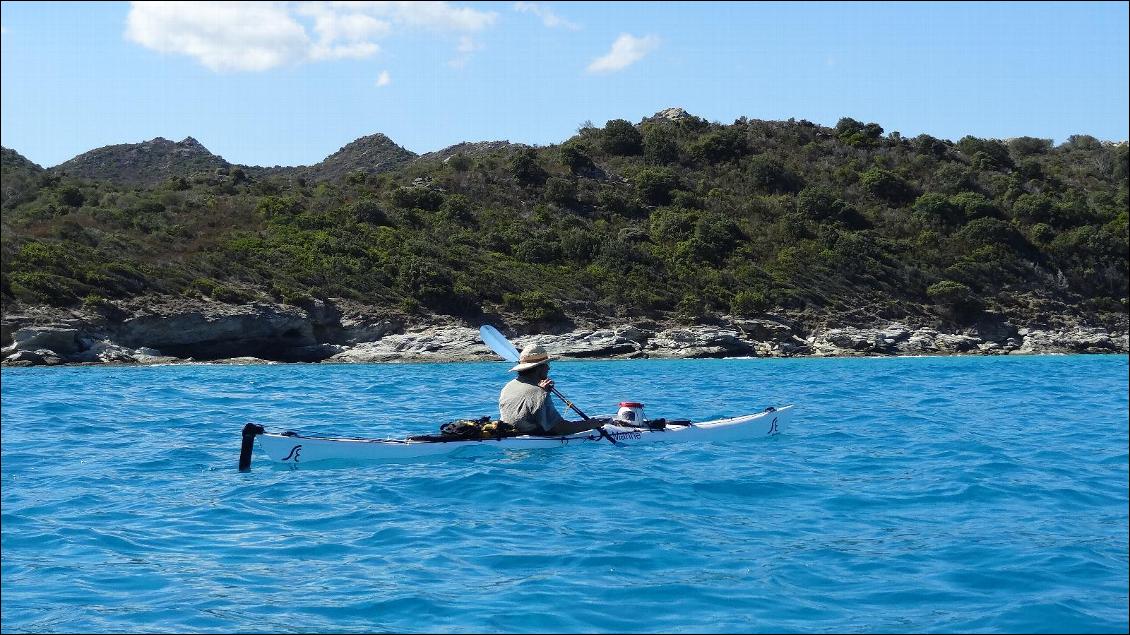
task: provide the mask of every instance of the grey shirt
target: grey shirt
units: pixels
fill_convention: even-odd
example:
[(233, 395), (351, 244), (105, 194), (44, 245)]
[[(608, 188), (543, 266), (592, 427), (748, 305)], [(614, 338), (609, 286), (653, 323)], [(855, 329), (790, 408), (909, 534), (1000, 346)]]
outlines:
[(526, 433), (543, 434), (550, 431), (557, 424), (566, 421), (556, 410), (548, 393), (534, 382), (524, 380), (518, 376), (505, 385), (500, 394), (499, 407), (501, 420), (514, 425), (521, 432)]

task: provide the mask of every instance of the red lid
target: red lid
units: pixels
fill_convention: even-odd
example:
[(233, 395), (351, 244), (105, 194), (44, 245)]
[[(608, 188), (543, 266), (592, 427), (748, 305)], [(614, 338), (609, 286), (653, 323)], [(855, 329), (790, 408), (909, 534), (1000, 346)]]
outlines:
[(620, 402), (619, 407), (644, 407), (644, 403), (634, 402), (623, 401), (625, 402)]

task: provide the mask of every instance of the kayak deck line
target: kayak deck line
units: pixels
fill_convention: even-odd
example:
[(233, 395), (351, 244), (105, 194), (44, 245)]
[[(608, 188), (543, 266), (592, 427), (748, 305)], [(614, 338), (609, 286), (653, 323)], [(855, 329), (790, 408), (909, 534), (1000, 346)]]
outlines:
[(248, 471), (255, 441), (271, 460), (293, 465), (326, 460), (400, 460), (451, 453), (465, 447), (480, 446), (523, 449), (558, 447), (565, 445), (601, 443), (606, 435), (616, 441), (616, 446), (645, 444), (666, 441), (725, 441), (746, 440), (779, 434), (783, 422), (792, 414), (793, 404), (776, 408), (770, 407), (761, 412), (700, 422), (654, 420), (657, 426), (637, 425), (611, 420), (601, 426), (602, 432), (589, 430), (570, 435), (552, 436), (523, 435), (480, 438), (445, 438), (441, 436), (423, 435), (419, 438), (375, 438), (307, 435), (289, 431), (279, 433), (269, 432), (261, 425), (249, 423), (244, 426), (239, 466), (240, 471)]

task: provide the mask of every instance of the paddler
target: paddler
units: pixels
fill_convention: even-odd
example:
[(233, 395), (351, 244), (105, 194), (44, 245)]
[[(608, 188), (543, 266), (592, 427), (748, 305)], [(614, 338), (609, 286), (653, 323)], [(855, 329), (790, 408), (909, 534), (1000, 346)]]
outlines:
[(553, 380), (548, 378), (550, 357), (541, 345), (532, 344), (525, 347), (520, 354), (519, 363), (509, 370), (518, 373), (517, 377), (506, 384), (501, 391), (499, 399), (500, 420), (515, 426), (520, 433), (532, 435), (561, 436), (597, 428), (599, 424), (582, 421), (568, 421), (559, 414), (549, 397), (554, 385)]

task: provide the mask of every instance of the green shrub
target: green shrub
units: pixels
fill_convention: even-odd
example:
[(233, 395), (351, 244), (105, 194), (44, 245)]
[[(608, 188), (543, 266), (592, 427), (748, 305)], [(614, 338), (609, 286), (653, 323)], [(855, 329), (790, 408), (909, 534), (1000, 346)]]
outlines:
[(693, 232), (699, 215), (693, 211), (676, 208), (660, 208), (651, 213), (649, 221), (649, 233), (655, 240), (672, 243), (682, 241), (690, 238)]
[(1045, 194), (1036, 194), (1026, 193), (1020, 195), (1013, 204), (1013, 212), (1016, 217), (1024, 221), (1034, 223), (1050, 223), (1054, 217), (1055, 201)]
[(950, 201), (952, 205), (961, 210), (962, 215), (966, 221), (974, 220), (979, 218), (996, 217), (1000, 215), (999, 211), (992, 201), (980, 194), (972, 192), (962, 192), (951, 197)]
[(884, 131), (882, 127), (874, 122), (865, 124), (849, 117), (839, 119), (835, 128), (836, 135), (841, 141), (849, 145), (873, 146), (879, 142)]
[(1045, 223), (1037, 223), (1030, 228), (1030, 236), (1034, 242), (1045, 245), (1049, 243), (1054, 239), (1055, 233), (1051, 227)]
[(954, 237), (971, 245), (996, 245), (1017, 248), (1024, 246), (1025, 242), (1022, 236), (1007, 222), (994, 218), (982, 217), (969, 222), (953, 235)]
[(735, 294), (731, 302), (730, 310), (733, 315), (741, 317), (751, 317), (763, 314), (771, 308), (771, 304), (764, 292), (752, 290), (743, 290)]
[(427, 187), (408, 187), (400, 186), (391, 191), (389, 197), (393, 206), (404, 210), (419, 209), (430, 211), (437, 211), (445, 200), (442, 194)]
[(444, 162), (456, 172), (461, 173), (467, 172), (470, 168), (472, 164), (471, 158), (462, 153), (455, 153)]
[(287, 218), (303, 212), (303, 207), (301, 202), (298, 198), (291, 197), (266, 196), (258, 200), (256, 207), (256, 212), (266, 219)]
[(740, 159), (748, 153), (749, 149), (748, 143), (742, 130), (738, 128), (727, 128), (708, 133), (692, 143), (689, 149), (690, 155), (697, 160), (709, 163), (717, 163)]
[(915, 150), (919, 154), (935, 158), (942, 158), (948, 153), (948, 147), (945, 142), (926, 134), (920, 134), (912, 140), (912, 146)]
[(88, 309), (95, 309), (106, 306), (109, 304), (107, 299), (101, 295), (96, 293), (88, 293), (82, 300), (82, 307)]
[(982, 304), (980, 300), (969, 287), (961, 283), (950, 280), (943, 280), (928, 287), (926, 292), (928, 297), (938, 305), (948, 310), (955, 315), (962, 316), (976, 312), (981, 308)]
[(444, 202), (441, 206), (440, 211), (443, 217), (460, 224), (466, 224), (474, 221), (474, 205), (472, 201), (462, 194), (455, 194), (445, 198)]
[(913, 210), (927, 220), (950, 225), (960, 224), (964, 219), (963, 210), (952, 202), (949, 197), (936, 193), (926, 193), (916, 199), (912, 207)]
[(643, 152), (643, 138), (640, 132), (628, 121), (621, 119), (615, 119), (607, 122), (601, 137), (601, 147), (607, 153), (613, 155), (629, 156), (638, 155)]
[(914, 199), (915, 195), (913, 188), (904, 178), (888, 170), (876, 167), (863, 172), (860, 176), (860, 182), (868, 193), (875, 197), (886, 201), (894, 205), (899, 206), (907, 203)]
[(561, 306), (541, 290), (531, 290), (518, 293), (504, 293), (503, 302), (508, 309), (518, 312), (523, 319), (532, 322), (540, 322), (560, 320), (565, 316)]
[(984, 169), (1001, 169), (1013, 167), (1013, 163), (1007, 146), (1000, 141), (992, 139), (982, 139), (970, 136), (965, 136), (960, 139), (956, 145), (961, 152), (973, 160), (978, 153), (982, 154), (981, 162), (986, 164)]
[(576, 204), (577, 188), (575, 182), (565, 179), (557, 177), (552, 177), (547, 180), (543, 195), (545, 200), (564, 207), (570, 207)]
[(784, 167), (782, 163), (775, 159), (763, 156), (758, 156), (751, 161), (748, 168), (750, 181), (755, 187), (762, 191), (773, 193), (796, 191), (800, 187), (799, 179)]
[(679, 144), (673, 136), (673, 131), (670, 126), (660, 125), (647, 126), (643, 137), (644, 157), (647, 163), (661, 165), (674, 163), (679, 160)]
[(574, 174), (581, 174), (593, 170), (595, 166), (591, 158), (587, 155), (579, 144), (573, 143), (566, 143), (561, 146), (559, 151), (562, 162)]
[(91, 292), (92, 288), (71, 278), (44, 272), (17, 272), (11, 274), (9, 278), (11, 291), (15, 297), (30, 303), (44, 303), (55, 306), (69, 306), (78, 302), (79, 298)]
[(373, 199), (362, 199), (348, 206), (346, 213), (351, 217), (358, 222), (365, 223), (372, 225), (389, 225), (389, 220), (385, 211), (377, 201)]
[(85, 196), (80, 188), (73, 186), (67, 186), (60, 190), (58, 196), (59, 202), (68, 207), (77, 208), (82, 206), (85, 201)]
[(702, 253), (707, 256), (702, 259), (714, 262), (721, 262), (733, 249), (742, 237), (740, 230), (734, 221), (721, 215), (707, 214), (701, 216), (695, 225), (694, 236), (701, 244)]
[(601, 190), (597, 197), (598, 206), (610, 213), (631, 217), (638, 216), (646, 213), (637, 202), (618, 190), (609, 188)]
[(666, 168), (650, 167), (639, 170), (634, 179), (634, 183), (641, 200), (650, 205), (665, 205), (671, 201), (671, 193), (678, 185), (678, 178), (672, 171)]
[(1037, 138), (1026, 136), (1023, 136), (1010, 139), (1007, 143), (1009, 150), (1014, 156), (1021, 157), (1026, 157), (1045, 154), (1052, 149), (1053, 143), (1052, 139)]
[(676, 319), (681, 323), (691, 325), (698, 323), (707, 315), (707, 309), (706, 302), (699, 294), (689, 293), (683, 296), (676, 305), (675, 312)]

